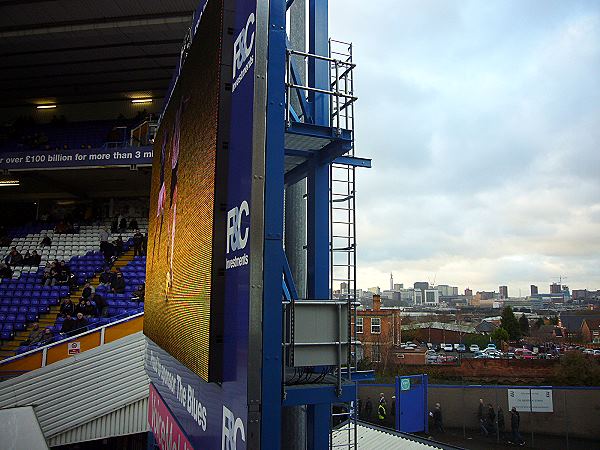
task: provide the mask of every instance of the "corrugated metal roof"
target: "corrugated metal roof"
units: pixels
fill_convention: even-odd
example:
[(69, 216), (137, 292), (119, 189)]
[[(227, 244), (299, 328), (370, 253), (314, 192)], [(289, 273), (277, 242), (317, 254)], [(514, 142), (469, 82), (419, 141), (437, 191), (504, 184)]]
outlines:
[[(140, 408), (139, 402), (147, 399), (149, 381), (144, 369), (145, 341), (143, 334), (139, 332), (116, 341), (0, 383), (0, 408), (23, 406), (33, 406), (44, 434), (47, 440), (61, 434), (80, 427), (96, 427), (95, 434), (104, 432), (109, 436), (139, 432)], [(126, 406), (136, 404), (135, 411), (129, 410), (134, 416), (128, 416)], [(84, 433), (92, 434), (89, 430)]]
[(148, 402), (148, 398), (145, 398), (72, 429), (54, 436), (47, 441), (50, 447), (100, 439), (111, 437), (136, 433), (142, 433), (148, 431), (147, 414)]
[[(409, 450), (442, 449), (454, 449), (457, 447), (448, 446), (435, 442), (411, 436), (407, 434), (384, 429), (360, 422), (357, 422), (357, 448), (361, 450), (398, 450), (396, 449)], [(341, 450), (348, 448), (348, 431), (347, 430), (333, 430), (333, 448)]]

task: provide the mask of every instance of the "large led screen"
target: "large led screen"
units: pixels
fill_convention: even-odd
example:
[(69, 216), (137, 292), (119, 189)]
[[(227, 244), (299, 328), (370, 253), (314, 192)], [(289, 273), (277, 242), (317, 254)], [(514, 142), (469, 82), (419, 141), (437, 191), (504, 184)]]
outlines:
[(202, 22), (187, 52), (185, 64), (161, 121), (155, 140), (150, 207), (150, 219), (147, 247), (147, 276), (144, 333), (153, 341), (206, 381), (219, 381), (221, 374), (222, 309), (224, 283), (225, 235), (216, 232), (216, 225), (225, 221), (222, 205), (226, 199), (226, 150), (221, 138), (228, 132), (223, 124), (227, 121), (221, 85), (222, 61), (221, 35), (223, 10), (221, 2), (209, 1), (203, 13)]

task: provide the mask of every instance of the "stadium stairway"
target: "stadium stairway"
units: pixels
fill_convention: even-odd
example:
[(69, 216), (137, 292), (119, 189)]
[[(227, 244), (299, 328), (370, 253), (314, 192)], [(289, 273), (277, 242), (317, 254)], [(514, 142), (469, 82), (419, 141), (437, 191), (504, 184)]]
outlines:
[[(16, 350), (28, 337), (34, 325), (29, 323), (25, 330), (16, 332), (12, 340), (3, 342), (0, 348), (0, 361), (16, 355)], [(49, 312), (41, 314), (38, 320), (40, 328), (50, 327), (55, 325), (56, 318), (60, 310), (60, 304), (58, 305), (52, 305)], [(134, 257), (134, 251), (132, 249), (123, 253), (120, 257), (116, 259), (112, 266), (113, 269), (124, 267), (132, 261)], [(74, 290), (70, 295), (71, 300), (76, 304), (79, 302), (83, 289), (83, 285)], [(95, 287), (98, 285), (100, 274), (96, 274), (89, 282)]]

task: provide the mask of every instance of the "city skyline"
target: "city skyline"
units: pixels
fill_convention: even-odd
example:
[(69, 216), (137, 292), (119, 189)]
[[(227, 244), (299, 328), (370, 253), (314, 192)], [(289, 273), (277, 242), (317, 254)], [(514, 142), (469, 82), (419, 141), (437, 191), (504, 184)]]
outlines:
[(391, 267), (398, 281), (434, 279), (477, 290), (495, 289), (507, 283), (511, 295), (528, 292), (530, 284), (538, 284), (542, 293), (555, 278), (566, 274), (570, 288), (600, 288), (600, 188), (600, 154), (596, 149), (600, 138), (600, 3), (591, 1), (521, 2), (517, 1), (461, 2), (381, 0), (378, 8), (357, 0), (332, 0), (330, 32), (334, 38), (355, 42), (356, 82), (356, 155), (373, 158), (373, 169), (357, 171), (357, 261), (359, 286), (386, 286)]

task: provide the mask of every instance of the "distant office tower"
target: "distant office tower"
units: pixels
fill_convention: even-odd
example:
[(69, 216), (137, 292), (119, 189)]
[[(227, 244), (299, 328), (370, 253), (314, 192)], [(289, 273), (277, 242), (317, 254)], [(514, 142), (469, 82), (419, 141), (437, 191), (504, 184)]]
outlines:
[(437, 285), (436, 288), (439, 292), (440, 297), (441, 296), (453, 296), (458, 295), (458, 288), (453, 286), (445, 285)]
[(390, 288), (388, 288), (392, 291), (394, 290), (394, 286), (393, 275), (394, 274), (390, 273)]
[(370, 287), (372, 288), (368, 288), (368, 292), (372, 292), (371, 293), (376, 295), (380, 295), (381, 291), (379, 287)]
[(552, 283), (550, 286), (550, 293), (553, 294), (560, 294), (561, 292), (561, 285), (557, 283)]
[(343, 281), (340, 285), (340, 290), (342, 294), (344, 294), (348, 293), (348, 283), (344, 282)]
[(466, 288), (464, 292), (464, 295), (467, 297), (471, 297), (473, 296), (473, 292), (470, 288)]
[(414, 285), (414, 289), (417, 290), (424, 290), (429, 289), (429, 283), (427, 282), (415, 282)]
[(530, 285), (530, 294), (531, 296), (539, 294), (538, 293), (538, 287), (535, 285)]
[(499, 286), (499, 295), (500, 299), (507, 299), (508, 297), (508, 287), (506, 286)]
[(399, 291), (403, 289), (404, 287), (403, 288), (403, 283), (395, 283), (393, 287), (394, 292), (395, 291)]

